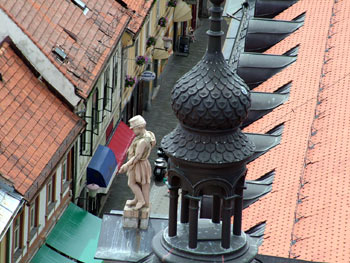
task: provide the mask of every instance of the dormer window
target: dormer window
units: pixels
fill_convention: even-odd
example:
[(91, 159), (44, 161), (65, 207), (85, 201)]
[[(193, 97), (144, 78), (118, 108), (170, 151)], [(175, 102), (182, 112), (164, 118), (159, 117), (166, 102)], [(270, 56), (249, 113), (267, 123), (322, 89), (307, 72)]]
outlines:
[(67, 55), (64, 50), (60, 47), (56, 47), (51, 51), (56, 55), (56, 59), (62, 63), (64, 63), (67, 58)]
[(73, 0), (71, 1), (81, 9), (83, 10), (84, 15), (86, 15), (87, 14), (89, 10), (85, 3), (83, 1), (79, 0)]

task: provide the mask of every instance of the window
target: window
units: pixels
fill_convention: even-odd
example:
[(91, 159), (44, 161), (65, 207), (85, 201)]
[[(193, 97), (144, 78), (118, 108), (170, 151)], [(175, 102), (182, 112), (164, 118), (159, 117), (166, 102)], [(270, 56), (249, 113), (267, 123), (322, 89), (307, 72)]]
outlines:
[(285, 56), (297, 56), (299, 49), (300, 45), (296, 45), (296, 46), (292, 48), (283, 54)]
[(62, 164), (62, 184), (65, 184), (67, 181), (68, 180), (67, 175), (67, 160), (66, 158)]
[(56, 179), (56, 175), (54, 174), (49, 181), (47, 185), (47, 214), (51, 214), (49, 213), (53, 210), (56, 199), (55, 198), (55, 187), (56, 187), (55, 183)]
[(287, 94), (289, 95), (292, 84), (292, 81), (289, 82), (280, 87), (275, 91), (273, 92), (276, 93), (283, 94)]
[(110, 86), (109, 88), (110, 80), (110, 67), (108, 66), (105, 71), (104, 74), (104, 86), (103, 103), (103, 109), (107, 109), (107, 106), (110, 100)]
[[(81, 135), (80, 136), (80, 148), (79, 146), (80, 151), (80, 155), (85, 156), (92, 156), (93, 135), (93, 117), (89, 114), (93, 114), (92, 113), (88, 113), (85, 111), (84, 110), (83, 118), (86, 122), (87, 123), (85, 129)], [(86, 106), (84, 107), (86, 110), (87, 106), (88, 105), (84, 104)]]
[(97, 133), (95, 134), (98, 134), (98, 125), (99, 121), (98, 106), (98, 89), (96, 86), (94, 93), (93, 92), (92, 103), (92, 121), (93, 131), (97, 130)]
[(139, 54), (139, 40), (138, 38), (135, 42), (135, 59)]
[(299, 15), (293, 19), (291, 20), (293, 21), (304, 22), (305, 20), (306, 14), (304, 11), (303, 13)]
[(265, 133), (268, 134), (277, 136), (281, 136), (284, 128), (284, 123), (282, 123), (278, 125), (273, 128), (267, 132)]
[(47, 186), (47, 201), (48, 205), (52, 203), (54, 199), (53, 194), (53, 183), (54, 182), (50, 181)]
[(253, 141), (256, 147), (254, 151), (254, 153), (249, 159), (247, 163), (254, 161), (254, 160), (267, 152), (271, 149), (279, 144), (281, 140), (284, 123), (282, 123), (269, 131), (265, 134), (245, 133), (246, 136), (252, 141)]
[(121, 78), (123, 82), (122, 84), (124, 85), (122, 85), (124, 88), (125, 84), (125, 78), (128, 73), (128, 49), (123, 49), (123, 63), (122, 74), (122, 78)]
[(13, 232), (14, 238), (13, 237), (14, 243), (14, 252), (18, 251), (22, 246), (21, 241), (22, 243), (22, 221), (22, 215), (18, 215), (15, 221), (14, 222), (14, 228)]
[(29, 224), (30, 222), (29, 229), (31, 232), (36, 226), (36, 203), (34, 202), (30, 208), (30, 217)]
[(156, 15), (157, 21), (158, 21), (160, 14), (160, 1), (156, 1), (158, 2), (155, 4), (157, 4), (156, 9)]
[(74, 157), (74, 145), (67, 155), (62, 164), (62, 174), (61, 179), (62, 177), (61, 186), (61, 191), (62, 193), (66, 190), (70, 183), (74, 170), (73, 171)]
[(251, 107), (247, 117), (248, 118), (243, 121), (242, 126), (243, 128), (249, 125), (259, 119), (287, 101), (289, 96), (289, 93), (284, 94), (280, 93), (276, 93), (256, 92), (252, 91), (251, 94)]
[(146, 27), (146, 42), (148, 38), (149, 38), (150, 34), (150, 18), (147, 22)]
[(117, 58), (118, 51), (113, 57), (113, 79), (112, 92), (112, 94), (117, 87), (118, 89), (118, 69), (119, 71), (118, 64), (118, 56)]
[(250, 205), (257, 201), (263, 196), (269, 193), (272, 189), (272, 185), (275, 175), (275, 170), (272, 170), (259, 178), (255, 180), (246, 180), (245, 183), (246, 183), (243, 195), (244, 196), (243, 203), (243, 207), (244, 209), (248, 207)]
[(29, 211), (29, 240), (31, 240), (35, 234), (38, 226), (38, 216), (39, 202), (39, 198), (38, 196), (30, 206)]

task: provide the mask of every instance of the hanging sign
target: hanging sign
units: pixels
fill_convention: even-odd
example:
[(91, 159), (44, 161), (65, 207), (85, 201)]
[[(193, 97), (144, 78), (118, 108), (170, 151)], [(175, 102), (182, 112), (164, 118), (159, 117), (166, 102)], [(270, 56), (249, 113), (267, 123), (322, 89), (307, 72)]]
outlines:
[(156, 77), (156, 76), (155, 72), (149, 71), (145, 71), (141, 74), (140, 79), (146, 81), (151, 81), (155, 79)]

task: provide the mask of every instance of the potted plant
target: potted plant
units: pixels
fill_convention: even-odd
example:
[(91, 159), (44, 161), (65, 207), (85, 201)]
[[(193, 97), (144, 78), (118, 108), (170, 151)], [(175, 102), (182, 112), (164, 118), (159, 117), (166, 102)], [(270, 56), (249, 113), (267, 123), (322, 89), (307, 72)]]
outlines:
[(162, 27), (166, 27), (166, 25), (168, 21), (167, 17), (160, 17), (158, 21), (158, 25)]
[(126, 75), (125, 80), (125, 87), (133, 87), (136, 82), (136, 77), (131, 77), (130, 75)]
[(175, 0), (169, 0), (167, 6), (170, 7), (176, 7), (177, 1)]
[(151, 46), (155, 46), (156, 42), (156, 41), (155, 37), (151, 36), (150, 36), (147, 41), (146, 44), (147, 48)]
[(144, 65), (147, 61), (148, 63), (148, 57), (146, 56), (137, 56), (136, 59), (136, 64), (140, 66)]

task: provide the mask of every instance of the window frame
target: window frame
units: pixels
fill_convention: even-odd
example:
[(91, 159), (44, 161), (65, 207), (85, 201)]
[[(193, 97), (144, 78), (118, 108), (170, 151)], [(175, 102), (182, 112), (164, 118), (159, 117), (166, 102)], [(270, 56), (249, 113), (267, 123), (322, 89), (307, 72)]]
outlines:
[(61, 175), (62, 185), (64, 185), (68, 180), (68, 171), (67, 169), (68, 167), (67, 168), (68, 164), (67, 166), (68, 153), (65, 157), (65, 158), (62, 163)]
[(123, 59), (122, 64), (123, 62), (122, 67), (123, 67), (121, 71), (121, 74), (122, 86), (125, 87), (125, 79), (128, 73), (128, 58), (129, 54), (128, 53), (128, 49), (125, 49), (125, 47), (122, 51), (122, 55)]
[[(12, 236), (13, 234), (12, 243), (12, 256), (13, 262), (16, 262), (22, 255), (23, 249), (25, 248), (24, 239), (24, 210), (25, 212), (24, 208), (22, 211), (18, 213), (14, 220), (12, 224), (13, 226)], [(16, 235), (18, 238), (18, 243), (17, 245), (16, 239)], [(16, 226), (17, 219), (19, 222), (18, 226)], [(16, 231), (18, 231), (18, 234), (16, 234)]]
[(95, 87), (95, 89), (92, 95), (91, 111), (92, 121), (92, 129), (94, 134), (98, 135), (99, 131), (99, 113), (98, 109), (99, 105), (99, 92), (98, 87)]
[(117, 88), (118, 82), (118, 72), (119, 68), (118, 57), (118, 52), (116, 52), (116, 53), (113, 57), (113, 74), (112, 79), (113, 77), (112, 90), (112, 95), (113, 97), (114, 92)]
[(137, 56), (139, 56), (139, 39), (138, 37), (135, 41), (135, 58), (136, 60)]
[(108, 106), (111, 95), (109, 90), (110, 88), (109, 84), (110, 82), (110, 65), (108, 65), (104, 73), (104, 80), (103, 103), (103, 110), (107, 110), (107, 106)]
[(156, 8), (156, 14), (157, 22), (160, 16), (160, 1), (157, 1), (156, 4), (157, 5)]
[[(56, 201), (56, 174), (53, 174), (46, 185), (46, 212), (47, 217), (52, 211), (55, 205)], [(49, 190), (51, 184), (51, 194)]]
[[(93, 140), (93, 136), (94, 132), (92, 126), (93, 128), (92, 111), (90, 116), (87, 115), (89, 114), (85, 111), (83, 115), (83, 118), (86, 122), (87, 123), (85, 128), (83, 132), (81, 133), (80, 138), (80, 143), (79, 147), (80, 155), (83, 156), (92, 156)], [(85, 102), (84, 105), (86, 110), (87, 108), (91, 106)]]
[(146, 42), (150, 36), (151, 29), (150, 26), (151, 22), (149, 21), (152, 19), (149, 18), (146, 24), (146, 27), (145, 31), (146, 29), (145, 36)]
[[(37, 229), (39, 226), (39, 196), (38, 196), (33, 200), (35, 201), (31, 203), (29, 207), (28, 224), (28, 241), (31, 241), (35, 234)], [(35, 216), (34, 217), (34, 218), (31, 217)], [(34, 212), (33, 210), (34, 208)]]
[[(66, 155), (62, 163), (61, 174), (61, 199), (63, 194), (64, 193), (70, 184), (73, 176), (74, 171), (73, 170), (74, 162), (73, 157), (74, 159), (74, 147), (75, 147), (74, 145)], [(64, 179), (63, 174), (65, 174), (65, 178)]]
[[(14, 254), (19, 251), (22, 247), (22, 239), (23, 241), (22, 234), (23, 230), (21, 226), (22, 224), (22, 213), (19, 215), (18, 215), (14, 221), (13, 232), (13, 252)], [(17, 226), (17, 222), (18, 220), (18, 224)], [(18, 234), (15, 233), (17, 232)]]

